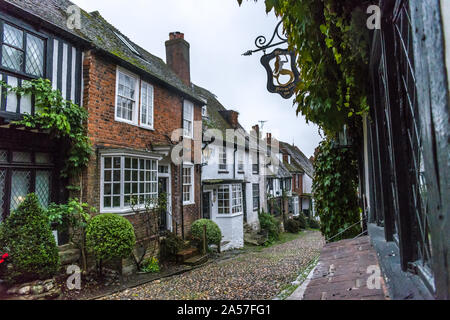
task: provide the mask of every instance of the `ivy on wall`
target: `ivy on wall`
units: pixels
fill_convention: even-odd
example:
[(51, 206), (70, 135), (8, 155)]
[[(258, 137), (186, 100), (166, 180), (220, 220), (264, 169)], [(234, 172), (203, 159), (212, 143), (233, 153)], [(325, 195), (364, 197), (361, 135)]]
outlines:
[[(316, 124), (324, 131), (327, 136), (334, 136), (342, 129), (344, 124), (360, 122), (360, 116), (368, 112), (367, 96), (370, 89), (369, 69), (368, 65), (369, 57), (370, 34), (366, 24), (367, 18), (366, 9), (371, 3), (365, 0), (265, 0), (266, 12), (274, 10), (275, 14), (282, 19), (288, 40), (289, 48), (296, 51), (301, 80), (296, 89), (295, 103), (297, 108), (297, 114), (301, 113), (307, 120)], [(240, 5), (243, 0), (237, 0)]]
[(92, 149), (85, 125), (88, 115), (86, 110), (70, 101), (64, 100), (59, 90), (53, 90), (50, 80), (44, 79), (36, 79), (31, 81), (24, 81), (22, 87), (13, 87), (1, 81), (0, 85), (7, 89), (4, 94), (14, 93), (20, 96), (25, 96), (30, 95), (34, 97), (35, 107), (35, 114), (31, 115), (25, 114), (21, 120), (12, 122), (13, 124), (31, 129), (38, 129), (49, 133), (51, 137), (61, 141), (61, 150), (65, 156), (64, 166), (61, 172), (61, 177), (74, 177), (81, 173), (82, 169), (87, 166)]
[[(316, 211), (320, 218), (321, 222), (321, 230), (327, 239), (335, 237), (331, 240), (335, 241), (356, 236), (361, 233), (360, 221), (360, 212), (357, 193), (358, 179), (358, 166), (355, 153), (351, 148), (337, 148), (332, 141), (326, 140), (320, 144), (314, 161), (315, 175), (313, 183), (313, 190), (315, 201)], [(346, 228), (350, 228), (347, 231), (343, 232)], [(335, 236), (342, 232), (339, 236)]]

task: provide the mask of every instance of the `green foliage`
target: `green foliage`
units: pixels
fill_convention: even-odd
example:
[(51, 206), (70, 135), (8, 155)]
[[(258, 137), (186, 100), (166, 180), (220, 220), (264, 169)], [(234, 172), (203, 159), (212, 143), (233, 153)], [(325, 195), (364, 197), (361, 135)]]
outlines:
[(316, 220), (314, 218), (308, 217), (307, 220), (307, 224), (309, 228), (316, 229), (320, 229), (320, 223)]
[(266, 245), (274, 242), (275, 241), (279, 240), (280, 236), (280, 225), (281, 225), (280, 221), (276, 219), (273, 215), (272, 215), (268, 213), (262, 212), (259, 215), (260, 228), (268, 233), (268, 239)]
[(0, 85), (7, 89), (5, 94), (14, 93), (20, 96), (30, 95), (34, 96), (36, 115), (24, 115), (23, 119), (13, 123), (24, 126), (30, 129), (38, 129), (48, 131), (51, 136), (61, 141), (61, 147), (65, 157), (65, 165), (61, 172), (62, 177), (79, 174), (83, 168), (87, 166), (92, 151), (91, 144), (84, 125), (89, 115), (86, 110), (70, 101), (64, 100), (59, 90), (53, 90), (51, 83), (48, 79), (36, 79), (31, 81), (24, 81), (22, 87), (12, 87), (4, 82), (0, 82)]
[[(354, 150), (347, 148), (335, 148), (332, 141), (326, 140), (320, 144), (317, 155), (314, 162), (315, 174), (313, 182), (313, 190), (315, 198), (316, 209), (321, 221), (321, 232), (328, 238), (332, 237), (360, 220), (357, 191), (358, 183), (357, 159)], [(358, 225), (345, 232), (341, 235), (333, 239), (335, 241), (355, 236), (361, 232), (360, 227)]]
[[(327, 135), (334, 135), (342, 129), (343, 125), (359, 121), (359, 117), (368, 111), (367, 97), (370, 90), (369, 66), (370, 46), (370, 33), (366, 25), (367, 17), (365, 9), (374, 2), (367, 0), (353, 1), (331, 0), (265, 0), (267, 13), (274, 10), (275, 14), (282, 19), (284, 28), (288, 37), (289, 48), (295, 51), (300, 72), (301, 81), (296, 89), (296, 98), (297, 112), (305, 116), (307, 121), (312, 121), (321, 127)], [(237, 1), (242, 4), (242, 0)]]
[(70, 229), (68, 228), (76, 229), (80, 228), (85, 229), (89, 220), (91, 216), (91, 213), (95, 213), (96, 209), (91, 207), (85, 203), (80, 203), (78, 199), (71, 199), (65, 204), (57, 204), (53, 203), (49, 205), (48, 209), (46, 210), (49, 220), (52, 225), (55, 224), (60, 231), (64, 231)]
[(158, 259), (154, 257), (146, 259), (145, 259), (142, 264), (141, 271), (148, 273), (158, 273), (160, 272), (160, 268)]
[(305, 215), (302, 213), (298, 214), (300, 215), (294, 217), (294, 220), (298, 221), (299, 225), (301, 229), (306, 229), (307, 225), (307, 221)]
[(128, 220), (121, 216), (107, 213), (95, 216), (88, 223), (86, 231), (86, 243), (89, 252), (93, 253), (99, 262), (115, 260), (115, 259), (126, 258), (131, 254), (136, 242), (133, 226)]
[(206, 236), (208, 245), (212, 244), (219, 245), (222, 239), (222, 234), (220, 229), (216, 223), (211, 220), (207, 219), (199, 219), (194, 222), (191, 226), (191, 233), (194, 240), (198, 241), (202, 241), (203, 237), (203, 226), (206, 225)]
[(285, 224), (285, 230), (290, 233), (297, 233), (301, 230), (300, 223), (298, 220), (292, 219), (288, 219)]
[(59, 269), (59, 256), (57, 246), (49, 224), (48, 217), (40, 206), (37, 198), (35, 194), (29, 194), (19, 207), (8, 217), (4, 223), (0, 225), (0, 252), (6, 252), (9, 254), (8, 261), (12, 265), (11, 269), (7, 268), (2, 269), (4, 273), (0, 276), (11, 283), (18, 282), (25, 282), (40, 279), (47, 279), (53, 277)]
[(165, 237), (161, 242), (160, 247), (160, 256), (161, 260), (170, 260), (174, 258), (179, 251), (181, 251), (185, 247), (183, 239), (172, 232), (168, 232)]

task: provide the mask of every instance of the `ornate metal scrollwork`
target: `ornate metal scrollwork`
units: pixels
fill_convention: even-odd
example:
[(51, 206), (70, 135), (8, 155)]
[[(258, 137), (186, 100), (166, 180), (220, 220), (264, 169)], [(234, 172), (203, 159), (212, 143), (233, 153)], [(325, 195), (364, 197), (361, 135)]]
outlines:
[[(249, 50), (242, 55), (246, 56), (249, 56), (256, 52), (263, 51), (265, 52), (266, 49), (277, 46), (282, 44), (287, 43), (287, 38), (284, 34), (280, 33), (280, 27), (282, 23), (282, 21), (280, 21), (277, 25), (271, 38), (269, 42), (267, 44), (267, 39), (266, 37), (262, 35), (258, 36), (255, 40), (255, 46), (259, 49), (253, 50)], [(281, 41), (276, 42), (278, 43), (273, 43), (276, 38)]]

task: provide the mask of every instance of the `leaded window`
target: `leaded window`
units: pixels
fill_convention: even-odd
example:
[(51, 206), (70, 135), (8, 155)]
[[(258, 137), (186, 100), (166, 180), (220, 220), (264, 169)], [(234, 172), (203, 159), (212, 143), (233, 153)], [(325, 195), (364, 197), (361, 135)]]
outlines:
[(14, 151), (2, 149), (0, 151), (0, 221), (6, 217), (11, 212), (17, 209), (29, 193), (35, 193), (39, 201), (40, 205), (44, 208), (48, 207), (52, 200), (53, 169), (53, 163), (51, 154), (41, 152), (19, 151)]
[(45, 43), (43, 39), (26, 31), (25, 31), (7, 23), (3, 23), (2, 47), (1, 54), (2, 55), (1, 62), (2, 67), (6, 68), (13, 71), (26, 74), (35, 77), (42, 77), (44, 74), (45, 48)]
[(140, 157), (121, 155), (116, 156), (106, 156), (102, 157), (102, 211), (128, 211), (133, 208), (142, 208), (152, 203), (158, 197), (157, 182), (157, 160), (144, 157)]

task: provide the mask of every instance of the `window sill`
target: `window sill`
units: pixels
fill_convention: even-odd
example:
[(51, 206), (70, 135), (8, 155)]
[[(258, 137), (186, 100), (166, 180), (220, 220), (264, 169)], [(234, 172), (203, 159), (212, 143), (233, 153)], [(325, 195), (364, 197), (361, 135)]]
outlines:
[(228, 214), (218, 214), (217, 213), (216, 218), (232, 218), (240, 216), (243, 216), (244, 213), (242, 212), (238, 212), (240, 213)]
[(154, 127), (147, 126), (143, 125), (140, 125), (139, 127), (146, 130), (151, 131), (155, 131)]
[(218, 174), (229, 174), (229, 171), (218, 171)]
[(236, 173), (241, 174), (245, 174), (245, 171), (239, 171)]
[(183, 202), (183, 206), (186, 206), (195, 205), (195, 202)]

